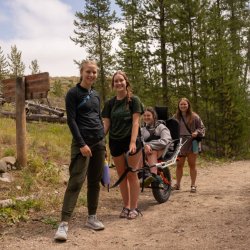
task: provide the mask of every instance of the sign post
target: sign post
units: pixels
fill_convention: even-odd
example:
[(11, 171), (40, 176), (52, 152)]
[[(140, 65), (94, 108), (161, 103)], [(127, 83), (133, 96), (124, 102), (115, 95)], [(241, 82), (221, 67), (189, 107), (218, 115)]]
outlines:
[(50, 87), (49, 84), (49, 74), (46, 72), (42, 73), (31, 75), (23, 77), (19, 77), (15, 79), (10, 79), (2, 80), (3, 88), (3, 95), (6, 101), (7, 102), (11, 102), (15, 100), (16, 106), (16, 144), (17, 164), (17, 168), (20, 169), (27, 166), (26, 138), (26, 119), (25, 104), (25, 100), (33, 99), (46, 98)]
[(27, 166), (26, 142), (26, 122), (25, 101), (25, 78), (23, 77), (18, 77), (16, 80), (16, 93), (15, 97), (16, 103), (16, 144), (17, 164), (17, 168), (20, 169)]

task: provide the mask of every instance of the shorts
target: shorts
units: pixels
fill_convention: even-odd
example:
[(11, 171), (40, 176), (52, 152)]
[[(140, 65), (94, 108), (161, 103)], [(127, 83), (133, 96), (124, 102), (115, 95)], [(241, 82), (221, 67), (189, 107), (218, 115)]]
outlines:
[[(119, 140), (116, 140), (109, 138), (109, 144), (110, 152), (113, 157), (116, 157), (128, 152), (129, 151), (130, 139), (131, 139), (130, 137)], [(137, 136), (136, 143), (136, 151), (133, 155), (139, 152), (142, 147), (142, 143), (140, 138), (138, 137)]]

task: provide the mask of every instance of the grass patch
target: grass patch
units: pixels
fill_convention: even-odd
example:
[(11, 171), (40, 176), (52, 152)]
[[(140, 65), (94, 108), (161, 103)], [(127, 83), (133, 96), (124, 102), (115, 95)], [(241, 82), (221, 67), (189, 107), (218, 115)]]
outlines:
[(61, 162), (68, 162), (69, 160), (71, 137), (70, 132), (66, 124), (61, 124), (39, 123), (29, 123), (28, 126), (28, 147), (29, 151), (38, 154), (37, 151), (43, 158), (51, 160)]
[(81, 194), (78, 199), (77, 204), (79, 206), (87, 206), (87, 196), (82, 194)]
[[(68, 162), (70, 158), (70, 146), (72, 137), (67, 125), (68, 124), (47, 123), (37, 122), (27, 123), (26, 143), (28, 154), (39, 154), (47, 161), (64, 162)], [(15, 150), (16, 136), (16, 127), (15, 120), (7, 118), (0, 118), (0, 145), (2, 145), (0, 153), (0, 157), (9, 156), (15, 156), (16, 152)]]
[(50, 162), (46, 162), (44, 165), (43, 169), (38, 173), (37, 177), (39, 180), (43, 180), (45, 183), (49, 183), (49, 185), (56, 186), (54, 185), (59, 184), (60, 180), (59, 175), (59, 170), (55, 165)]
[(42, 221), (44, 224), (51, 225), (53, 229), (56, 229), (58, 226), (58, 219), (53, 217), (45, 217), (47, 218), (43, 218)]
[(4, 148), (3, 151), (3, 157), (11, 156), (15, 156), (16, 152), (16, 150), (12, 147), (6, 147), (8, 148)]
[(0, 221), (6, 222), (9, 225), (14, 224), (21, 221), (27, 221), (29, 218), (29, 213), (31, 209), (36, 211), (40, 211), (42, 206), (42, 205), (41, 201), (28, 199), (29, 200), (23, 201), (16, 201), (15, 204), (10, 207), (2, 208), (0, 208)]

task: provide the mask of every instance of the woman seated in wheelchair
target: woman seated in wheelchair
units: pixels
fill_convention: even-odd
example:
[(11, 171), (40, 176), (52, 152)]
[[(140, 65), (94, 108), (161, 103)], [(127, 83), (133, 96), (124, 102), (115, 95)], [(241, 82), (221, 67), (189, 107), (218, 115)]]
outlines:
[[(154, 108), (150, 107), (146, 107), (144, 110), (143, 119), (143, 125), (141, 129), (141, 133), (144, 140), (144, 149), (147, 162), (149, 166), (152, 166), (158, 162), (158, 160), (166, 150), (166, 147), (169, 147), (172, 141), (171, 135), (169, 129), (164, 125), (164, 121), (158, 121), (157, 114)], [(147, 177), (144, 181), (144, 186), (148, 186), (154, 179), (157, 173), (157, 167), (151, 167), (149, 171), (153, 174)]]

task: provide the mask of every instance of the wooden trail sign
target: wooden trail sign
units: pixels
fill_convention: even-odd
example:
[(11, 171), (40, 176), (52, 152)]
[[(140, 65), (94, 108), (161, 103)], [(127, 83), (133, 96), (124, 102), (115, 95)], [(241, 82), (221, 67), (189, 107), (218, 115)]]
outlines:
[[(50, 89), (49, 78), (49, 73), (47, 72), (43, 72), (45, 73), (41, 73), (32, 75), (24, 76), (25, 92), (25, 100), (35, 99), (46, 98), (49, 90)], [(17, 79), (4, 79), (6, 80), (2, 80), (2, 84), (3, 88), (2, 90), (4, 98), (5, 98), (6, 102), (11, 102), (15, 101), (16, 89), (16, 83)]]
[(29, 99), (42, 98), (47, 97), (48, 92), (50, 87), (49, 84), (49, 75), (46, 71), (45, 73), (41, 73), (22, 77), (19, 77), (15, 79), (8, 79), (2, 81), (3, 91), (3, 96), (7, 102), (11, 102), (15, 100), (16, 104), (16, 144), (17, 164), (17, 168), (27, 167), (26, 141), (26, 119), (25, 100)]

